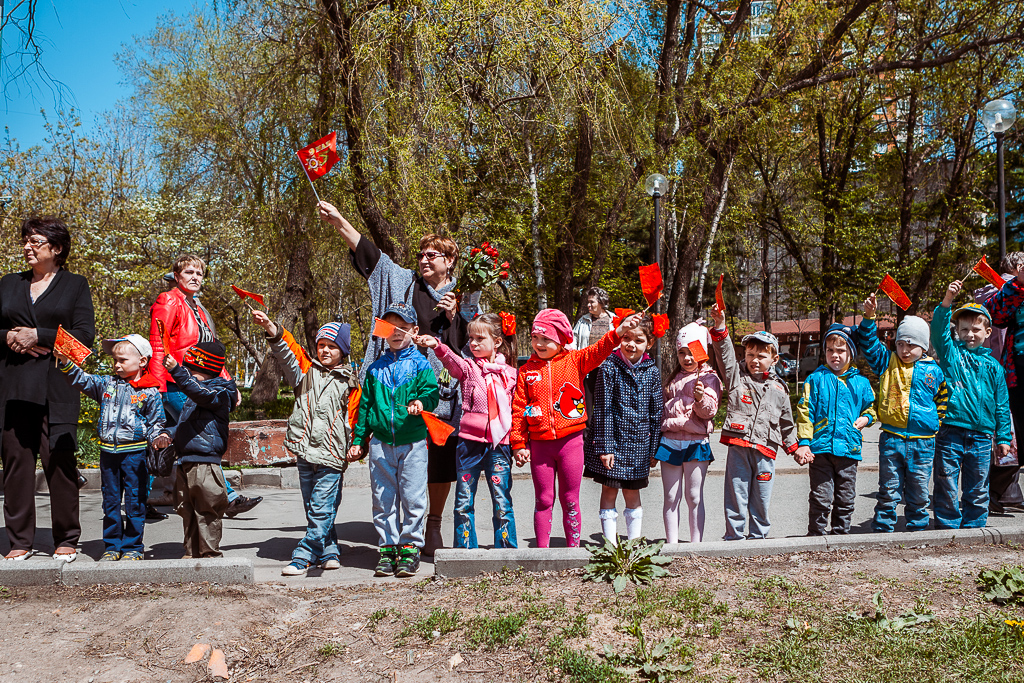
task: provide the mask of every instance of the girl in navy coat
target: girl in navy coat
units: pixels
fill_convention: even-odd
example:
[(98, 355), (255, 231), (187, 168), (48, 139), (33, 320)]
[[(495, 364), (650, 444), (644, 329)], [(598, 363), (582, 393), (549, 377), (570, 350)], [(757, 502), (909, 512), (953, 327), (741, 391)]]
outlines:
[(645, 316), (638, 327), (626, 331), (619, 348), (597, 369), (592, 423), (584, 444), (585, 460), (584, 476), (592, 478), (602, 485), (600, 517), (604, 536), (614, 544), (617, 539), (617, 500), (620, 489), (625, 503), (624, 515), (627, 527), (627, 538), (634, 539), (641, 535), (642, 510), (639, 491), (647, 486), (651, 459), (658, 448), (663, 407), (661, 379), (657, 364), (646, 352), (654, 340), (651, 318)]

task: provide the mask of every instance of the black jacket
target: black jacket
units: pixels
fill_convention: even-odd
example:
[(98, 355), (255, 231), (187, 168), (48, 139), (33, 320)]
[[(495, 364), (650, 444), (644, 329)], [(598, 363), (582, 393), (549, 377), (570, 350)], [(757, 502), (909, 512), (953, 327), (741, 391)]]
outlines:
[(189, 399), (184, 405), (177, 425), (167, 430), (172, 437), (178, 462), (195, 462), (220, 463), (227, 446), (229, 418), (229, 412), (234, 406), (237, 389), (235, 382), (218, 377), (199, 382), (182, 366), (178, 364), (170, 373), (177, 386)]
[(7, 332), (16, 327), (36, 327), (40, 345), (52, 349), (59, 325), (88, 347), (95, 341), (94, 311), (88, 282), (84, 277), (61, 269), (56, 274), (48, 287), (33, 305), (30, 292), (32, 271), (8, 274), (0, 278), (0, 428), (7, 401), (15, 400), (49, 406), (50, 439), (52, 448), (58, 447), (57, 438), (63, 434), (70, 434), (73, 442), (76, 433), (80, 407), (80, 394), (66, 380), (55, 364), (52, 354), (34, 357), (12, 351), (7, 345)]

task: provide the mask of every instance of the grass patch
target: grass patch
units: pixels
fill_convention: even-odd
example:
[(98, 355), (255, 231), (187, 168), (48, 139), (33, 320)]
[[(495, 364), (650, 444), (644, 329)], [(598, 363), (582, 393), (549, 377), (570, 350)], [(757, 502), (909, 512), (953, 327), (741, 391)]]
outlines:
[(547, 642), (545, 649), (540, 658), (542, 662), (558, 680), (567, 680), (573, 683), (618, 683), (627, 681), (626, 677), (615, 668), (606, 662), (599, 661), (581, 652), (567, 646), (562, 636), (557, 636)]
[(519, 637), (523, 628), (530, 617), (521, 611), (507, 615), (494, 617), (476, 617), (469, 621), (466, 627), (466, 639), (470, 646), (474, 648), (495, 649), (509, 645)]
[(439, 608), (433, 608), (429, 615), (420, 618), (404, 628), (398, 638), (404, 638), (414, 634), (421, 636), (425, 640), (431, 640), (436, 632), (442, 636), (456, 630), (460, 627), (462, 620), (461, 614), (458, 610), (450, 611)]

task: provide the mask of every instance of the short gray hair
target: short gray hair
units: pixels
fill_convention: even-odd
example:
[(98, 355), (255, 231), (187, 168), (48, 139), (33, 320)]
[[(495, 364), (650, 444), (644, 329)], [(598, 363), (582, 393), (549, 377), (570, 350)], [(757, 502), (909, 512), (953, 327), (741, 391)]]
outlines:
[(602, 308), (607, 310), (609, 305), (610, 299), (606, 290), (598, 287), (592, 287), (586, 290), (585, 295), (588, 299), (591, 296), (595, 296)]
[(1000, 265), (1004, 272), (1008, 272), (1012, 270), (1019, 270), (1024, 268), (1024, 252), (1016, 251), (1018, 252), (1009, 252), (1000, 260)]

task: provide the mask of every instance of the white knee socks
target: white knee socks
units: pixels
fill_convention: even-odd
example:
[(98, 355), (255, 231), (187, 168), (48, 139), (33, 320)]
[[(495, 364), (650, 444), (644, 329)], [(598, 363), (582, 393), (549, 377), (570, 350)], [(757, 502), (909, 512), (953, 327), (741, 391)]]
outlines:
[(599, 513), (601, 521), (603, 535), (615, 546), (617, 543), (617, 520), (618, 514), (615, 508), (609, 509), (601, 509)]
[(627, 526), (627, 538), (631, 540), (641, 536), (641, 531), (643, 512), (643, 507), (638, 507), (634, 509), (624, 508), (624, 515)]

